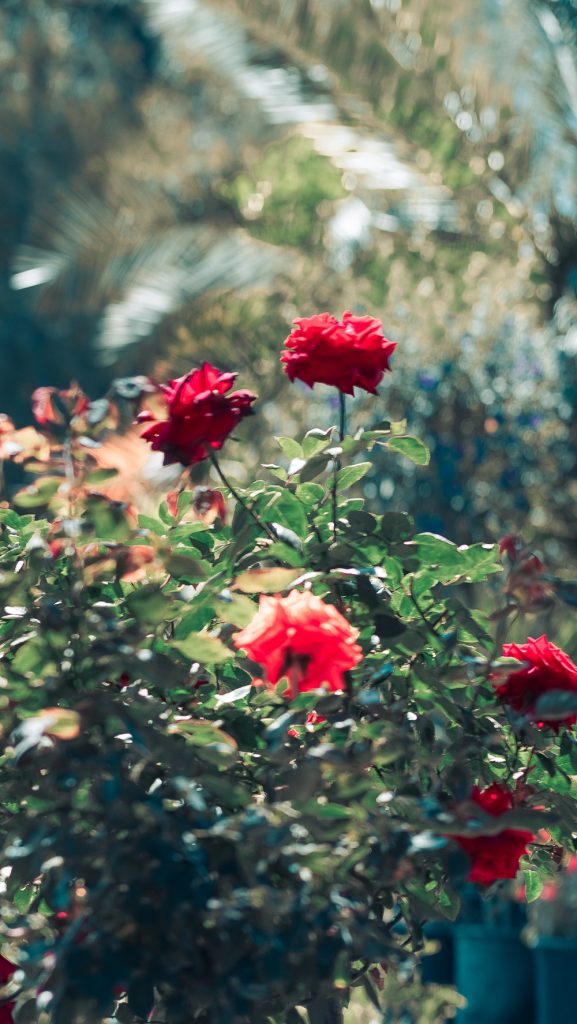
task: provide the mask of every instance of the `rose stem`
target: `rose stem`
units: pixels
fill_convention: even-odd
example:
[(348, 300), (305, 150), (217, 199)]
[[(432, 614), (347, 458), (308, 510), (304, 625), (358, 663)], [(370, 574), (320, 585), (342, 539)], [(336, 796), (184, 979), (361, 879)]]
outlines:
[(244, 500), (228, 480), (223, 472), (213, 451), (210, 451), (210, 457), (213, 465), (221, 481), (230, 492), (236, 501), (251, 517), (260, 530), (264, 532), (274, 543), (278, 539), (268, 525), (263, 522), (250, 506)]
[[(333, 465), (332, 492), (333, 532), (333, 543), (336, 543), (337, 531), (337, 523), (338, 509), (337, 490), (338, 476), (341, 466), (340, 459), (335, 458)], [(346, 431), (346, 399), (343, 393), (339, 390), (339, 439), (342, 444)]]

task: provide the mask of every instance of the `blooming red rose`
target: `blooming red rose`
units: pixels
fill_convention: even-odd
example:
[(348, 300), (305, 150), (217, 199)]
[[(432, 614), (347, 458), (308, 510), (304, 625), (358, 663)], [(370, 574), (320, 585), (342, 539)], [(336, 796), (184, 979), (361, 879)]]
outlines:
[[(492, 835), (464, 836), (451, 836), (470, 857), (471, 866), (467, 880), (488, 886), (497, 880), (514, 878), (518, 872), (520, 858), (527, 852), (526, 845), (534, 839), (534, 835), (528, 831), (506, 828)], [(497, 818), (511, 810), (513, 806), (512, 793), (502, 784), (494, 783), (482, 792), (476, 785), (472, 790), (469, 799), (487, 814)]]
[(354, 667), (362, 658), (362, 650), (355, 642), (359, 634), (336, 609), (308, 591), (301, 592), (293, 591), (287, 597), (261, 596), (259, 609), (252, 621), (247, 627), (233, 636), (235, 647), (244, 649), (250, 657), (264, 667), (268, 683), (274, 687), (282, 677), (288, 677), (290, 684), (289, 695), (295, 697), (298, 693), (324, 687), (337, 692), (344, 688), (343, 672)]
[(352, 394), (355, 386), (375, 394), (384, 372), (390, 369), (389, 359), (395, 347), (395, 343), (384, 338), (381, 321), (369, 316), (355, 316), (349, 312), (345, 312), (341, 323), (328, 313), (317, 314), (309, 318), (298, 318), (293, 322), (297, 325), (285, 341), (285, 350), (280, 358), (291, 381), (299, 378), (312, 388), (316, 382), (334, 386), (344, 393)]
[(205, 362), (200, 369), (194, 370), (182, 377), (160, 386), (166, 400), (167, 419), (157, 420), (151, 412), (145, 411), (138, 416), (139, 422), (153, 422), (141, 435), (150, 443), (153, 450), (164, 452), (164, 465), (180, 462), (186, 467), (209, 457), (210, 451), (220, 449), (226, 439), (242, 418), (252, 412), (250, 407), (257, 397), (245, 389), (228, 394), (236, 377), (236, 373), (224, 373)]
[[(521, 668), (509, 674), (504, 682), (496, 687), (496, 693), (501, 700), (518, 712), (532, 719), (536, 717), (535, 705), (540, 698), (549, 691), (560, 690), (577, 694), (577, 667), (565, 653), (549, 641), (543, 634), (537, 639), (529, 638), (525, 644), (507, 644), (502, 647), (504, 656), (514, 658), (526, 664)], [(556, 731), (562, 726), (572, 726), (577, 720), (577, 714), (570, 714), (554, 721), (538, 722), (540, 726), (547, 725)]]

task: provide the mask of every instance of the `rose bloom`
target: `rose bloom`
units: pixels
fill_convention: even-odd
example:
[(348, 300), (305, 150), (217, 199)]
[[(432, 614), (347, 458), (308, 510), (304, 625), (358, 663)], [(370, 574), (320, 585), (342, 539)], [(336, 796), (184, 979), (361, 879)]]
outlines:
[[(497, 696), (516, 711), (531, 718), (535, 716), (535, 705), (539, 698), (551, 690), (559, 690), (577, 693), (577, 667), (565, 653), (549, 641), (543, 634), (537, 639), (529, 638), (525, 644), (508, 644), (503, 646), (503, 656), (514, 658), (528, 664), (517, 671), (511, 672), (503, 683), (495, 687)], [(558, 733), (560, 726), (572, 726), (577, 720), (577, 714), (571, 714), (561, 719), (537, 724), (541, 726), (545, 724)]]
[(202, 367), (160, 387), (166, 399), (166, 419), (158, 421), (150, 411), (141, 412), (137, 421), (151, 423), (141, 436), (151, 444), (152, 449), (164, 453), (164, 466), (178, 462), (186, 466), (200, 462), (209, 457), (211, 450), (218, 450), (241, 419), (252, 412), (250, 407), (257, 397), (245, 389), (228, 394), (236, 377), (236, 373), (224, 373), (205, 362)]
[(300, 379), (312, 388), (316, 382), (337, 387), (343, 393), (352, 395), (355, 386), (374, 394), (385, 372), (390, 369), (389, 359), (395, 347), (395, 343), (384, 338), (381, 321), (369, 316), (355, 316), (349, 312), (345, 312), (341, 323), (328, 313), (317, 314), (309, 318), (299, 318), (294, 321), (296, 326), (285, 341), (285, 350), (280, 358), (291, 381)]
[[(520, 857), (527, 853), (526, 844), (534, 840), (534, 835), (527, 831), (507, 828), (493, 835), (463, 836), (450, 836), (467, 854), (472, 863), (467, 880), (488, 886), (497, 880), (514, 878), (518, 872)], [(512, 793), (502, 784), (494, 783), (482, 792), (476, 785), (472, 790), (469, 799), (487, 814), (494, 817), (499, 817), (513, 808)]]
[(337, 609), (309, 591), (300, 592), (293, 591), (286, 597), (261, 595), (258, 612), (247, 627), (233, 636), (235, 647), (244, 649), (250, 658), (264, 667), (268, 684), (275, 686), (281, 678), (288, 677), (290, 684), (289, 695), (294, 698), (301, 692), (324, 688), (334, 692), (344, 689), (343, 672), (353, 668), (362, 658), (362, 650), (356, 643), (359, 631), (352, 627)]

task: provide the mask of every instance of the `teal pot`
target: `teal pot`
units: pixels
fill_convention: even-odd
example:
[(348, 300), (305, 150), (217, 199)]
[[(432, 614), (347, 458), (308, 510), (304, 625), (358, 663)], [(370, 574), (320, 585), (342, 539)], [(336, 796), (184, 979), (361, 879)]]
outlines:
[(455, 928), (455, 983), (458, 991), (467, 1001), (466, 1007), (458, 1012), (457, 1019), (460, 1024), (535, 1024), (532, 958), (530, 950), (522, 943), (517, 929), (461, 924)]
[(423, 984), (454, 985), (454, 926), (447, 922), (431, 922), (423, 927), (423, 933), (426, 939), (433, 940), (439, 945), (438, 950), (432, 954), (423, 956), (420, 963), (421, 980)]
[(536, 1024), (570, 1024), (577, 1020), (577, 940), (550, 937), (541, 939), (533, 952), (535, 969), (537, 1014)]

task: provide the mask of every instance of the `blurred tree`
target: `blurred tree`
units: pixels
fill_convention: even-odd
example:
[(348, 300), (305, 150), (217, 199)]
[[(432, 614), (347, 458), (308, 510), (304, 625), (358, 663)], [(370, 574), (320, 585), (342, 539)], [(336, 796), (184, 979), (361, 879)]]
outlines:
[[(558, 540), (570, 534), (574, 460), (568, 446), (573, 435), (576, 270), (574, 227), (577, 217), (575, 7), (570, 1), (482, 0), (459, 7), (422, 0), (286, 0), (142, 0), (136, 3), (28, 0), (2, 6), (0, 62), (4, 100), (1, 121), (0, 178), (10, 202), (2, 214), (2, 407), (20, 417), (32, 386), (77, 377), (90, 389), (123, 372), (183, 370), (209, 352), (226, 367), (242, 358), (275, 428), (278, 416), (275, 398), (283, 384), (276, 353), (293, 316), (323, 308), (370, 310), (383, 318), (387, 332), (399, 341), (388, 406), (404, 408), (420, 374), (429, 382), (411, 415), (424, 425), (445, 469), (433, 494), (410, 471), (369, 481), (376, 502), (408, 499), (458, 535), (464, 520), (478, 525), (480, 535), (526, 525), (537, 534), (551, 531), (547, 506), (554, 501)], [(281, 428), (286, 434), (299, 422), (302, 391)]]

